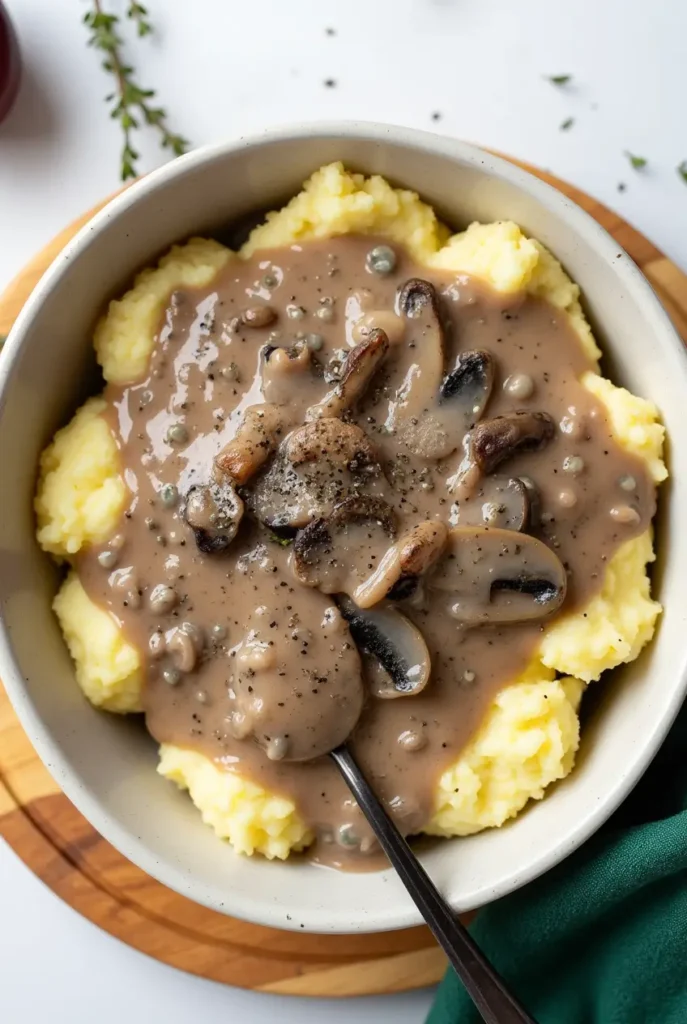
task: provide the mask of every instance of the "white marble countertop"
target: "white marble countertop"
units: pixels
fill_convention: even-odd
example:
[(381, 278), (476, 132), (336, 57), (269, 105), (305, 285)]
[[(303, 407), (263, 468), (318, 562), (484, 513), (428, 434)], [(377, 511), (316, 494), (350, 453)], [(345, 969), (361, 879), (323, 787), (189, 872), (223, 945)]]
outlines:
[[(667, 254), (687, 269), (687, 187), (675, 170), (687, 156), (687, 120), (684, 113), (684, 41), (687, 36), (687, 5), (681, 0), (581, 0), (367, 0), (254, 0), (245, 6), (221, 0), (145, 0), (159, 32), (152, 40), (135, 41), (130, 50), (143, 84), (156, 88), (174, 126), (196, 145), (291, 120), (334, 118), (381, 120), (443, 131), (529, 160), (588, 190), (637, 226)], [(223, 987), (171, 970), (127, 948), (81, 919), (42, 886), (0, 840), (0, 1021), (11, 1024), (49, 1018), (53, 1024), (145, 1022), (154, 1015), (168, 1024), (182, 1024), (208, 1017), (254, 1024), (327, 1021), (331, 1024), (395, 1020), (399, 1024), (420, 1024), (430, 1003), (431, 993), (342, 1002), (271, 997)], [(88, 0), (5, 0), (19, 31), (26, 73), (17, 105), (0, 132), (0, 290), (42, 244), (78, 214), (118, 187), (119, 134), (101, 102), (109, 86), (95, 53), (88, 49), (81, 18)], [(160, 159), (153, 144), (141, 145), (141, 171)], [(649, 159), (645, 171), (633, 171), (623, 153), (628, 150)], [(573, 74), (565, 88), (548, 83), (545, 74)], [(103, 0), (104, 8), (122, 12), (125, 0)], [(568, 117), (575, 121), (567, 131), (559, 127)]]

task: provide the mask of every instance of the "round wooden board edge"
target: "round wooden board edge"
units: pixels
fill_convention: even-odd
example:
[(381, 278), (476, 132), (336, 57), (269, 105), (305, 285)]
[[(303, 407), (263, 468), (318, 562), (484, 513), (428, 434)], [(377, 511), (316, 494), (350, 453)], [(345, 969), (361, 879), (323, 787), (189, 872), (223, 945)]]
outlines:
[[(312, 957), (269, 952), (257, 939), (254, 946), (218, 941), (213, 935), (207, 943), (209, 954), (204, 962), (199, 955), (198, 943), (203, 937), (142, 908), (88, 873), (77, 851), (49, 834), (45, 818), (58, 807), (79, 814), (60, 792), (21, 731), (4, 691), (0, 688), (0, 736), (21, 733), (19, 763), (4, 761), (5, 746), (0, 743), (0, 833), (17, 855), (47, 886), (80, 914), (129, 945), (169, 965), (209, 979), (258, 991), (309, 996), (350, 996), (400, 992), (432, 984), (441, 977), (446, 961), (424, 929), (414, 929), (421, 947), (358, 959), (349, 955), (337, 961), (336, 954)], [(628, 253), (646, 275), (666, 307), (682, 337), (687, 339), (687, 276), (617, 214), (567, 183), (520, 161), (513, 161), (564, 193), (594, 217)], [(0, 298), (0, 334), (7, 334), (18, 313), (45, 270), (75, 233), (109, 200), (104, 201), (61, 232), (14, 278)], [(275, 969), (282, 965), (289, 976), (252, 983), (250, 971), (267, 958)], [(270, 930), (245, 923), (245, 929), (269, 935)], [(296, 945), (300, 936), (296, 933), (283, 933)], [(323, 936), (323, 947), (338, 937)], [(96, 842), (109, 846), (91, 829)], [(360, 946), (365, 945), (366, 935), (360, 935)], [(151, 886), (164, 887), (149, 879)], [(36, 811), (42, 800), (42, 814)], [(234, 965), (232, 953), (239, 954)]]

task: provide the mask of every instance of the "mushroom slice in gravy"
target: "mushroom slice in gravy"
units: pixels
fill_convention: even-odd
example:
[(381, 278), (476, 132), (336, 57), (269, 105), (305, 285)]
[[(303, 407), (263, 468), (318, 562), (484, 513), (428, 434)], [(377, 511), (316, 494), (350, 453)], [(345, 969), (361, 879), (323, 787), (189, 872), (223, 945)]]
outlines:
[(388, 549), (373, 574), (359, 586), (352, 595), (357, 605), (364, 609), (374, 606), (386, 597), (395, 600), (405, 599), (414, 593), (420, 579), (435, 563), (443, 551), (448, 533), (447, 528), (439, 519), (419, 523), (413, 527)]
[(522, 532), (530, 531), (537, 525), (539, 516), (539, 502), (538, 489), (528, 477), (505, 477), (495, 476), (482, 478), (472, 497), (462, 500), (456, 501), (451, 510), (449, 521), (452, 526), (487, 526)]
[(351, 633), (359, 649), (377, 662), (383, 671), (379, 676), (379, 682), (374, 691), (375, 697), (392, 698), (415, 695), (425, 688), (430, 679), (431, 661), (428, 649), (420, 630), (405, 616), (395, 609), (386, 607), (364, 610), (344, 595), (339, 595), (337, 602), (343, 616), (348, 622)]
[(213, 483), (206, 486), (194, 486), (189, 490), (182, 510), (183, 518), (193, 531), (198, 549), (205, 554), (215, 554), (225, 550), (235, 537), (244, 512), (244, 504), (229, 481), (225, 480), (219, 483)]
[(447, 481), (448, 488), (466, 497), (472, 493), (476, 484), (482, 476), (492, 473), (501, 463), (517, 454), (541, 450), (554, 436), (557, 428), (552, 417), (546, 412), (518, 411), (478, 423), (464, 438), (465, 455), (455, 475)]
[(446, 430), (435, 416), (441, 384), (444, 374), (444, 339), (436, 292), (433, 284), (419, 278), (411, 278), (399, 290), (397, 302), (399, 314), (406, 320), (411, 341), (407, 353), (411, 357), (396, 395), (390, 402), (387, 428), (398, 435), (402, 443), (411, 453), (426, 458), (437, 459), (453, 452), (460, 439), (449, 438)]
[(523, 622), (547, 617), (559, 609), (565, 598), (567, 586), (566, 570), (556, 555), (547, 545), (533, 537), (507, 530), (484, 527), (456, 527), (449, 532), (447, 554), (428, 583), (431, 588), (449, 594), (448, 610), (452, 617), (466, 625)]
[(345, 593), (355, 598), (361, 576), (364, 580), (368, 568), (386, 548), (389, 538), (395, 534), (395, 514), (385, 500), (364, 495), (353, 495), (338, 503), (328, 517), (315, 520), (298, 533), (292, 549), (292, 567), (298, 581), (307, 585), (317, 587), (325, 593)]
[(245, 412), (235, 436), (219, 453), (215, 459), (215, 467), (218, 472), (229, 477), (237, 484), (243, 484), (262, 467), (278, 444), (286, 424), (285, 409), (272, 404), (250, 406)]
[(323, 418), (297, 428), (285, 439), (271, 464), (244, 496), (251, 510), (260, 521), (272, 528), (301, 528), (316, 518), (329, 515), (335, 505), (344, 498), (364, 490), (374, 495), (375, 489), (382, 490), (385, 484), (374, 450), (364, 431), (355, 425), (335, 418)]
[(443, 379), (439, 396), (442, 406), (449, 406), (456, 416), (456, 430), (461, 433), (471, 429), (480, 418), (487, 404), (493, 388), (494, 376), (494, 361), (488, 352), (477, 350), (462, 353), (458, 356), (454, 369)]
[(445, 342), (436, 292), (432, 285), (420, 279), (411, 279), (401, 289), (398, 300), (399, 311), (409, 320), (409, 328), (419, 332), (416, 343), (417, 358), (422, 364), (412, 362), (394, 401), (389, 426), (398, 431), (403, 444), (414, 454), (429, 459), (442, 459), (457, 448), (463, 436), (480, 418), (490, 398), (494, 380), (494, 360), (488, 352), (481, 350), (463, 352), (458, 356), (453, 370), (444, 376)]
[(341, 378), (328, 394), (316, 405), (307, 410), (306, 420), (313, 420), (325, 417), (338, 417), (359, 399), (389, 351), (389, 339), (382, 329), (374, 329), (349, 352), (342, 368)]

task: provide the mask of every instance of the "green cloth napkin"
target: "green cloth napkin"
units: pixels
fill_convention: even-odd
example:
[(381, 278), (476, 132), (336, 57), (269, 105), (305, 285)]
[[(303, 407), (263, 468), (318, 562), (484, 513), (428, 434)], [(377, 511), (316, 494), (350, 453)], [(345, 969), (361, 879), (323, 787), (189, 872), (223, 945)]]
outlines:
[[(687, 1024), (687, 710), (685, 706), (657, 758), (629, 798), (604, 827), (578, 851), (540, 879), (481, 912), (471, 930), (477, 942), (539, 1024)], [(426, 1024), (478, 1024), (481, 1020), (454, 973), (449, 970), (442, 983)]]

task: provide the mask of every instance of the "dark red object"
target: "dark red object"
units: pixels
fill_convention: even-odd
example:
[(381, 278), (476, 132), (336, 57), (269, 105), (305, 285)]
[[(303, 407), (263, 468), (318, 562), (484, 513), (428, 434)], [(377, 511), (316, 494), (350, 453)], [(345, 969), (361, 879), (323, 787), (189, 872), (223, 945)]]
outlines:
[(19, 89), (21, 66), (19, 48), (17, 38), (8, 14), (4, 6), (0, 0), (0, 123), (4, 120), (14, 103)]

